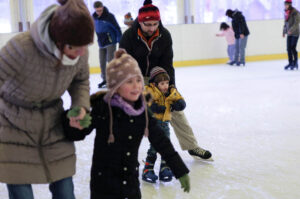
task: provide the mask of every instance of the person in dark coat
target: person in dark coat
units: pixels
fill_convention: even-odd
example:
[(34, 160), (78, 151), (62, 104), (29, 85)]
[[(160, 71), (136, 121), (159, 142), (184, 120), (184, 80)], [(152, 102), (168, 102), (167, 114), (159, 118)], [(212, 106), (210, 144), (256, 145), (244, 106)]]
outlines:
[(97, 35), (99, 48), (99, 55), (101, 72), (101, 76), (103, 81), (97, 87), (101, 88), (106, 86), (106, 75), (105, 77), (106, 64), (112, 60), (113, 59), (114, 51), (115, 53), (117, 43), (120, 41), (122, 34), (120, 27), (113, 14), (109, 12), (108, 8), (104, 6), (102, 2), (98, 1), (94, 2), (94, 7), (95, 11), (92, 16), (93, 16), (94, 21), (95, 25), (95, 30)]
[(145, 98), (142, 93), (143, 91), (143, 77), (136, 61), (121, 48), (115, 54), (115, 58), (108, 64), (107, 71), (107, 81), (108, 91), (97, 93), (91, 96), (91, 103), (92, 109), (91, 114), (92, 118), (92, 122), (91, 126), (81, 131), (71, 127), (73, 120), (68, 120), (64, 117), (64, 125), (66, 136), (69, 140), (82, 140), (94, 129), (96, 129), (90, 186), (91, 190), (91, 199), (107, 198), (112, 199), (128, 198), (129, 199), (141, 199), (140, 185), (138, 177), (139, 173), (138, 152), (141, 141), (144, 135), (148, 137), (150, 142), (165, 160), (181, 184), (183, 189), (188, 192), (190, 188), (188, 175), (189, 171), (177, 152), (174, 149), (169, 139), (165, 135), (162, 129), (157, 125), (157, 121), (147, 109)]
[(299, 11), (292, 6), (292, 0), (287, 0), (284, 2), (285, 8), (285, 15), (283, 32), (283, 36), (284, 38), (286, 34), (287, 36), (287, 44), (288, 60), (289, 62), (287, 66), (285, 66), (284, 70), (292, 69), (290, 70), (298, 69), (298, 53), (296, 48), (297, 46), (299, 35), (299, 24), (300, 20)]
[[(146, 86), (149, 82), (150, 72), (154, 67), (159, 66), (166, 70), (170, 78), (169, 84), (175, 87), (175, 73), (173, 65), (173, 51), (171, 33), (161, 24), (159, 9), (153, 5), (151, 0), (145, 0), (144, 6), (139, 9), (139, 14), (132, 27), (126, 30), (123, 35), (120, 42), (120, 48), (124, 48), (128, 53), (136, 59), (142, 72)], [(199, 147), (193, 131), (188, 122), (183, 111), (172, 111), (172, 118), (170, 122), (179, 141), (180, 145), (183, 150), (188, 150), (189, 154), (197, 158), (205, 159), (205, 160), (209, 159), (212, 155), (209, 151)]]
[(234, 61), (233, 61), (228, 64), (232, 65), (236, 64), (238, 66), (242, 65), (245, 66), (245, 50), (247, 43), (249, 33), (250, 34), (245, 18), (241, 12), (237, 10), (231, 11), (233, 10), (229, 9), (226, 12), (226, 16), (232, 18), (232, 27), (234, 31), (235, 35), (235, 56)]

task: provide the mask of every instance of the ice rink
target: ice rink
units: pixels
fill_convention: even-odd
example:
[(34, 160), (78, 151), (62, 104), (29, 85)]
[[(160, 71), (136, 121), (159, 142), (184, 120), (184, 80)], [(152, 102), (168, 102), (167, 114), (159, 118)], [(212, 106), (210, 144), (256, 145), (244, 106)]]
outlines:
[[(277, 61), (255, 62), (247, 63), (246, 67), (234, 67), (226, 65), (215, 65), (195, 67), (176, 68), (176, 76), (177, 88), (186, 99), (187, 105), (185, 112), (201, 147), (208, 149), (212, 152), (214, 161), (210, 162), (195, 160), (186, 152), (181, 150), (175, 134), (171, 131), (171, 140), (190, 169), (191, 191), (188, 195), (180, 189), (180, 184), (176, 179), (169, 183), (163, 183), (149, 184), (141, 181), (143, 199), (290, 199), (300, 199), (300, 143), (300, 71), (284, 71), (283, 68), (287, 61)], [(94, 134), (91, 134), (86, 140), (76, 143), (78, 159), (77, 164), (77, 173), (74, 177), (75, 189), (77, 199), (89, 199), (89, 176)], [(51, 199), (47, 185), (33, 185), (35, 199)], [(148, 140), (144, 139), (141, 145), (139, 159), (141, 164), (140, 173), (143, 167), (142, 159), (144, 159), (149, 145)], [(91, 75), (91, 92), (97, 91), (97, 85), (100, 81), (99, 75)], [(8, 199), (7, 192), (5, 184), (0, 184), (0, 199)], [(64, 95), (66, 108), (70, 104), (68, 95)], [(156, 171), (160, 168), (157, 162)]]

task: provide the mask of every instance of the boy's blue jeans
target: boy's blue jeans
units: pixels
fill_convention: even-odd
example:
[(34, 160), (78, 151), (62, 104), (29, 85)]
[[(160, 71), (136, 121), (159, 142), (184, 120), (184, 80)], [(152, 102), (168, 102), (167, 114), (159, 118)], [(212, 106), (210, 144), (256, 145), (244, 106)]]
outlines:
[[(72, 179), (72, 177), (69, 177), (64, 179), (54, 182), (49, 185), (49, 188), (52, 194), (52, 199), (75, 199), (74, 192), (74, 187)], [(34, 199), (33, 192), (31, 184), (7, 184), (9, 199)]]

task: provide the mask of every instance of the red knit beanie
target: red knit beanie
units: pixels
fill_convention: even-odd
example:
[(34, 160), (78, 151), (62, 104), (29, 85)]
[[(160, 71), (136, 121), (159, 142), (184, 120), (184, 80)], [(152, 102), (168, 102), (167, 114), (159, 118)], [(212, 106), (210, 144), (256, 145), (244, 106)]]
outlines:
[(292, 4), (292, 0), (285, 0), (285, 2), (283, 3), (288, 4)]
[(152, 21), (152, 20), (159, 21), (160, 19), (160, 14), (159, 10), (156, 6), (152, 5), (152, 0), (145, 0), (144, 2), (144, 6), (139, 9), (138, 20), (139, 22)]

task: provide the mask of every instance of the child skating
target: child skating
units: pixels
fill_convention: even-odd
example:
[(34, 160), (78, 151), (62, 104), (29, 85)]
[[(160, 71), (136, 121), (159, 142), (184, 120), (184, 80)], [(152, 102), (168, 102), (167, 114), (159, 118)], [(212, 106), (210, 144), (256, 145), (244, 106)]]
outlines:
[[(160, 67), (154, 67), (150, 72), (150, 78), (149, 82), (152, 82), (147, 86), (145, 86), (146, 92), (151, 94), (152, 98), (150, 107), (154, 115), (157, 120), (158, 125), (162, 128), (166, 137), (170, 138), (170, 132), (169, 125), (171, 118), (171, 111), (181, 111), (185, 108), (186, 104), (182, 97), (179, 93), (176, 88), (169, 86), (170, 77), (164, 69)], [(157, 153), (154, 147), (150, 143), (150, 147), (147, 153), (147, 157), (145, 162), (145, 166), (143, 171), (142, 178), (145, 182), (155, 183), (158, 178), (154, 171), (154, 167), (157, 157)], [(172, 180), (173, 174), (171, 170), (164, 159), (162, 157), (161, 161), (159, 175), (159, 180), (164, 182), (168, 182)]]
[(216, 34), (217, 37), (225, 37), (228, 45), (227, 48), (227, 52), (229, 59), (228, 64), (234, 62), (235, 48), (235, 40), (234, 33), (233, 29), (227, 24), (228, 23), (222, 22), (220, 26), (220, 33)]
[(91, 199), (107, 198), (114, 199), (126, 198), (131, 199), (141, 199), (140, 185), (138, 177), (139, 175), (138, 150), (143, 137), (147, 136), (150, 142), (161, 155), (170, 167), (176, 178), (178, 178), (184, 191), (189, 192), (190, 188), (188, 173), (189, 171), (177, 152), (174, 149), (170, 141), (164, 134), (163, 130), (158, 126), (157, 121), (147, 109), (145, 99), (142, 93), (144, 87), (143, 82), (143, 77), (135, 59), (126, 53), (125, 50), (118, 50), (115, 54), (115, 58), (109, 63), (106, 72), (108, 91), (97, 93), (91, 96), (91, 109), (92, 122), (90, 126), (82, 130), (75, 129), (70, 127), (74, 121), (65, 119), (64, 125), (66, 136), (69, 140), (81, 140), (96, 128), (96, 133), (91, 173), (91, 180), (90, 184), (91, 192)]

